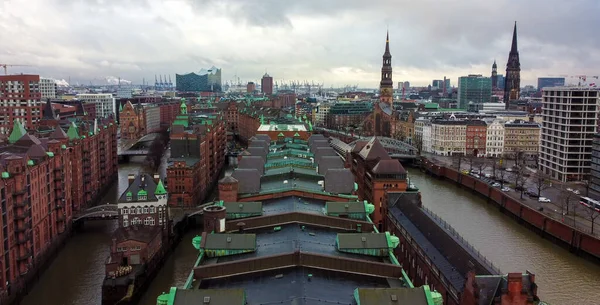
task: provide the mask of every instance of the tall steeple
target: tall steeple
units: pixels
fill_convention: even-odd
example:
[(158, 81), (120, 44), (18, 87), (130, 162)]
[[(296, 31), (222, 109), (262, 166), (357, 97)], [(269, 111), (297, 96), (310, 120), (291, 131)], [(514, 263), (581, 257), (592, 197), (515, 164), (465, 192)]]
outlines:
[(511, 48), (508, 59), (507, 63), (504, 96), (505, 108), (508, 109), (509, 107), (509, 102), (512, 100), (518, 100), (520, 96), (520, 64), (517, 41), (517, 25), (515, 21), (513, 33)]
[(495, 89), (497, 88), (497, 64), (495, 58), (492, 67), (491, 80), (492, 78), (492, 88)]
[(384, 102), (392, 106), (393, 102), (393, 92), (392, 69), (391, 62), (392, 56), (390, 52), (389, 45), (389, 30), (386, 34), (386, 42), (385, 51), (383, 55), (383, 63), (381, 71), (380, 92), (380, 101)]

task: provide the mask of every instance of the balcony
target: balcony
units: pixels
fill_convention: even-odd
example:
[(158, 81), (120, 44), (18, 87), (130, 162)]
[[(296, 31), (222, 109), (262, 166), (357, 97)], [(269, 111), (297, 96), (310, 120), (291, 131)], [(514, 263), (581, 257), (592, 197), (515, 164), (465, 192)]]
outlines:
[(15, 213), (14, 218), (16, 220), (24, 220), (28, 218), (31, 214), (31, 210), (27, 209), (20, 213)]
[(27, 190), (28, 189), (24, 188), (20, 190), (17, 190), (13, 191), (13, 196), (15, 196), (15, 197), (20, 195), (24, 195), (27, 191)]
[(17, 260), (18, 261), (23, 261), (29, 259), (31, 256), (31, 251), (29, 250), (28, 249), (25, 253), (21, 254), (18, 255)]
[(31, 227), (29, 223), (27, 223), (20, 226), (16, 226), (15, 229), (15, 233), (23, 233), (27, 231)]
[(13, 207), (18, 208), (23, 208), (29, 205), (29, 200), (25, 199), (24, 199), (20, 201), (18, 201), (13, 203)]

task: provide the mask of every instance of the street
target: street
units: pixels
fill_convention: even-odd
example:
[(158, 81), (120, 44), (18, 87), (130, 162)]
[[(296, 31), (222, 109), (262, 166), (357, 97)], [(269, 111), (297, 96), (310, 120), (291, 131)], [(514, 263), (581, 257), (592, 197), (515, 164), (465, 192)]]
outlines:
[[(594, 235), (600, 236), (600, 228), (598, 228), (598, 220), (600, 213), (596, 211), (584, 206), (579, 203), (580, 196), (586, 196), (585, 186), (578, 182), (565, 183), (538, 178), (536, 174), (538, 170), (526, 167), (520, 172), (529, 177), (523, 177), (525, 180), (518, 183), (523, 185), (524, 192), (521, 200), (521, 191), (514, 190), (517, 179), (516, 172), (507, 170), (514, 168), (514, 160), (503, 160), (503, 167), (507, 169), (503, 172), (496, 168), (496, 176), (502, 177), (507, 183), (502, 183), (504, 187), (508, 186), (511, 191), (504, 192), (511, 197), (516, 199), (530, 207), (539, 211), (543, 207), (543, 213), (552, 218), (565, 223), (589, 234), (592, 234), (592, 218), (594, 218)], [(478, 158), (472, 162), (460, 161), (460, 170), (464, 173), (473, 170), (477, 171), (483, 169), (479, 179), (485, 179), (485, 173), (493, 177), (492, 159)], [(458, 158), (428, 154), (422, 155), (435, 163), (448, 167), (457, 168)], [(538, 183), (542, 184), (540, 197), (548, 198), (551, 202), (547, 203), (541, 202), (537, 198), (528, 196), (524, 191), (531, 190), (537, 195), (538, 189)], [(578, 191), (580, 195), (567, 190), (567, 188)]]

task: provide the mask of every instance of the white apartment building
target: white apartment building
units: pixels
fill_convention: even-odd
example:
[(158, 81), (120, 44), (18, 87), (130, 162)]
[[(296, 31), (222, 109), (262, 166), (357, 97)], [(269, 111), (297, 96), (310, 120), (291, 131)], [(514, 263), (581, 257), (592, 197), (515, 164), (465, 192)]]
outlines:
[(91, 103), (95, 103), (96, 112), (96, 116), (100, 118), (108, 117), (111, 115), (116, 115), (115, 103), (115, 99), (112, 94), (78, 94), (76, 97), (84, 102)]
[(440, 155), (449, 156), (456, 154), (460, 154), (464, 155), (466, 151), (466, 130), (467, 126), (465, 121), (452, 120), (440, 120), (431, 122), (431, 145), (432, 153)]
[(41, 94), (41, 98), (42, 100), (47, 99), (55, 99), (56, 97), (57, 87), (56, 83), (54, 79), (44, 78), (40, 78), (39, 87), (40, 92)]
[(433, 152), (432, 149), (432, 134), (431, 121), (426, 121), (422, 128), (422, 151), (425, 152), (429, 153)]
[(488, 124), (487, 128), (486, 151), (486, 157), (502, 157), (504, 150), (504, 124), (500, 119), (496, 119)]
[(593, 139), (597, 129), (598, 115), (600, 100), (600, 88), (584, 87), (545, 87), (542, 94), (543, 116), (539, 161), (539, 167), (542, 172), (549, 175), (553, 178), (564, 182), (588, 179), (590, 168)]

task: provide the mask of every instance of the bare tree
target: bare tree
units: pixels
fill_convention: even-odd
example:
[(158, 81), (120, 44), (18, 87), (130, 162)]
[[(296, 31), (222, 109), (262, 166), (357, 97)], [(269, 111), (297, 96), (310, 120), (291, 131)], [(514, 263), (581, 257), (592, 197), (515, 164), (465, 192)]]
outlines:
[(464, 156), (465, 160), (467, 163), (469, 167), (469, 171), (472, 171), (474, 167), (476, 158), (472, 155), (468, 155)]
[(492, 157), (488, 160), (490, 160), (490, 163), (492, 171), (492, 177), (495, 178), (497, 177), (497, 172), (499, 168), (498, 163), (498, 161), (496, 157)]
[(561, 213), (563, 216), (563, 222), (564, 220), (564, 216), (569, 214), (571, 206), (573, 205), (574, 201), (576, 201), (577, 197), (576, 196), (573, 192), (565, 190), (561, 190), (560, 194), (559, 195), (559, 200), (558, 204), (559, 204), (561, 209)]
[(461, 169), (463, 158), (463, 156), (459, 154), (453, 154), (452, 156), (453, 162), (453, 164), (457, 169), (459, 172)]
[(550, 187), (552, 184), (549, 176), (538, 170), (534, 177), (533, 176), (534, 186), (537, 191), (537, 196), (540, 197), (542, 191)]
[(523, 199), (523, 195), (525, 190), (525, 186), (527, 179), (528, 178), (523, 175), (524, 174), (524, 170), (525, 170), (523, 166), (521, 166), (514, 172), (515, 178), (515, 189), (519, 191), (520, 193), (520, 198)]
[(495, 175), (496, 179), (500, 181), (501, 187), (502, 189), (504, 186), (504, 185), (507, 175), (506, 169), (502, 167), (498, 168)]
[(600, 212), (597, 211), (595, 206), (591, 206), (586, 208), (585, 207), (586, 214), (591, 222), (591, 234), (594, 234), (594, 228), (595, 220), (599, 215), (600, 217)]
[(489, 161), (484, 158), (479, 158), (477, 159), (476, 159), (475, 163), (480, 175), (484, 175), (484, 171), (489, 167)]
[(589, 174), (585, 174), (585, 175), (581, 181), (584, 185), (585, 189), (585, 196), (587, 197), (589, 196), (589, 192), (591, 184), (591, 180), (592, 178), (591, 174), (587, 173)]

